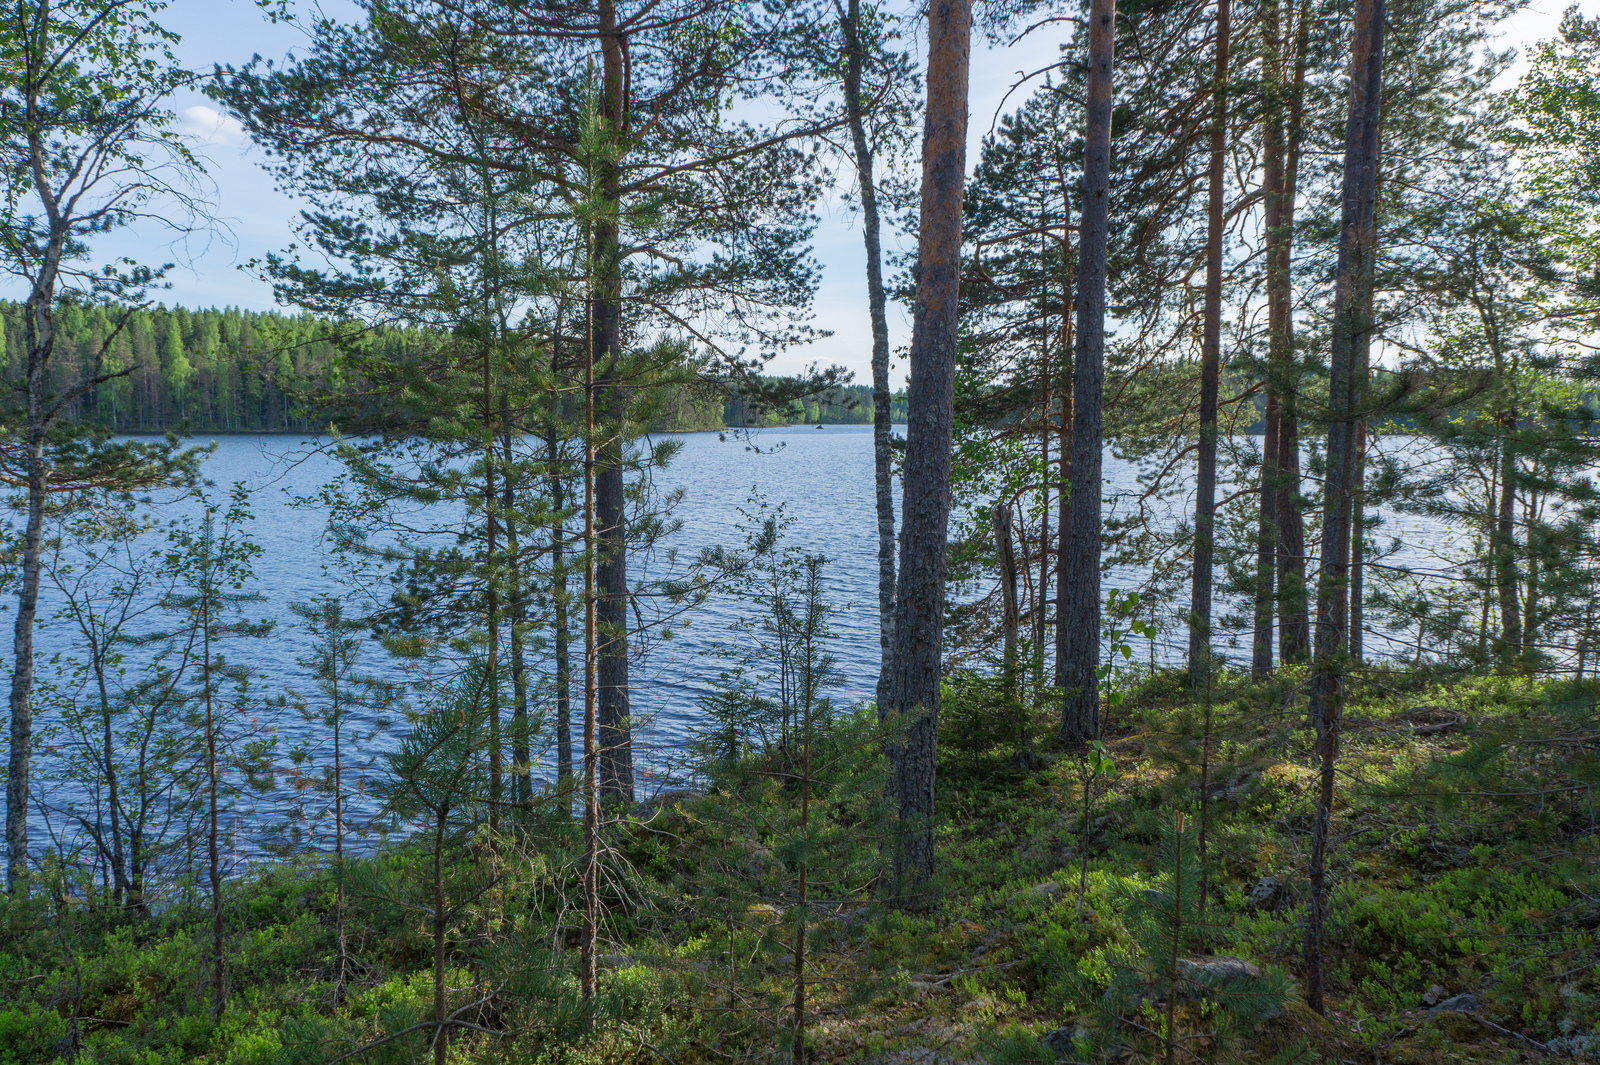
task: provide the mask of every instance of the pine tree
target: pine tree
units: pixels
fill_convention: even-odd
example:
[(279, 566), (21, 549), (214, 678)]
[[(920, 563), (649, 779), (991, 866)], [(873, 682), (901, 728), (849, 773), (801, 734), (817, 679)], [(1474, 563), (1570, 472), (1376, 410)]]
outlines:
[[(145, 643), (162, 643), (194, 660), (188, 679), (192, 687), (182, 694), (190, 716), (204, 744), (205, 828), (210, 918), (211, 1013), (219, 1019), (226, 1010), (229, 996), (221, 841), (225, 808), (250, 780), (250, 770), (266, 758), (270, 750), (238, 733), (238, 723), (250, 712), (251, 676), (248, 670), (228, 662), (221, 650), (227, 640), (265, 637), (273, 627), (272, 621), (252, 621), (238, 616), (244, 608), (265, 601), (261, 593), (242, 590), (253, 578), (253, 563), (263, 549), (245, 534), (243, 524), (252, 519), (244, 486), (235, 484), (221, 518), (207, 499), (202, 520), (175, 526), (165, 560), (177, 579), (164, 599), (161, 607), (177, 616), (177, 624), (165, 632), (144, 636)], [(238, 779), (228, 777), (229, 769), (244, 775)]]

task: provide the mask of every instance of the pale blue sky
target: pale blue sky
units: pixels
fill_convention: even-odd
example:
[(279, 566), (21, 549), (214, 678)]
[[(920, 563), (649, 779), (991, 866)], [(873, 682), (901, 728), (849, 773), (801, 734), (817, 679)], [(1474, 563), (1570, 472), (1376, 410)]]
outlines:
[[(163, 303), (193, 307), (234, 305), (257, 310), (273, 307), (271, 288), (239, 268), (239, 264), (287, 245), (297, 208), (260, 167), (261, 153), (251, 146), (236, 123), (224, 117), (199, 93), (186, 93), (174, 102), (184, 130), (196, 138), (206, 159), (216, 215), (224, 224), (217, 231), (196, 234), (168, 251), (169, 236), (151, 229), (115, 235), (99, 245), (102, 255), (131, 254), (146, 262), (177, 261), (180, 265), (170, 274), (171, 288), (157, 296)], [(827, 206), (813, 247), (824, 268), (814, 325), (835, 331), (832, 337), (781, 355), (772, 368), (777, 372), (795, 371), (810, 362), (837, 363), (855, 371), (858, 382), (870, 382), (870, 351), (861, 236), (849, 213)], [(172, 0), (162, 22), (182, 35), (179, 57), (195, 69), (209, 69), (213, 62), (240, 64), (256, 53), (280, 58), (303, 40), (297, 29), (268, 23), (252, 0)], [(977, 48), (973, 55), (969, 166), (1000, 102), (1020, 70), (1034, 71), (1055, 59), (1057, 38), (1039, 34), (1010, 49)], [(1507, 23), (1504, 44), (1517, 45), (1553, 36), (1567, 0), (1535, 0)], [(897, 381), (904, 378), (903, 347), (909, 336), (909, 320), (898, 307), (890, 307)], [(324, 0), (323, 11), (336, 16), (356, 10), (344, 0)], [(886, 247), (904, 243), (905, 238), (886, 234)], [(1025, 95), (1021, 92), (1010, 100), (1012, 107)]]

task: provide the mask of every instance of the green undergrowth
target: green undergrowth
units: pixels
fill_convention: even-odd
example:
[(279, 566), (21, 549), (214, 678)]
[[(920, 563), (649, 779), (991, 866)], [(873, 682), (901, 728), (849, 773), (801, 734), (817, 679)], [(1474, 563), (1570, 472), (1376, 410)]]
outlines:
[[(793, 882), (793, 790), (779, 771), (738, 795), (689, 793), (632, 813), (609, 832), (599, 995), (586, 1004), (577, 991), (575, 840), (570, 829), (545, 824), (478, 841), (452, 859), (479, 886), (451, 928), (446, 998), (472, 1024), (453, 1033), (449, 1061), (713, 1063), (791, 1060), (794, 938), (802, 913), (808, 930), (806, 1046), (811, 1061), (881, 1063), (1161, 1061), (1169, 1035), (1179, 1062), (1522, 1062), (1536, 1041), (1556, 1060), (1600, 1060), (1600, 906), (1595, 685), (1498, 679), (1440, 683), (1374, 672), (1357, 683), (1346, 713), (1330, 869), (1329, 1012), (1320, 1018), (1303, 1006), (1301, 925), (1315, 778), (1296, 675), (1263, 684), (1225, 675), (1197, 693), (1169, 674), (1146, 678), (1110, 713), (1098, 767), (1050, 746), (1048, 713), (1034, 713), (1033, 757), (1016, 758), (1017, 733), (989, 744), (981, 687), (951, 693), (941, 759), (937, 904), (927, 913), (900, 913), (873, 901), (874, 838), (846, 830), (867, 823), (857, 791), (815, 797), (839, 857), (812, 856), (811, 906), (799, 908)], [(203, 908), (174, 903), (150, 916), (125, 915), (84, 891), (58, 890), (0, 903), (0, 1063), (326, 1063), (367, 1046), (348, 1061), (424, 1061), (433, 996), (431, 941), (418, 913), (374, 895), (349, 899), (347, 982), (335, 986), (335, 871), (306, 857), (255, 869), (228, 887), (230, 1004), (219, 1018), (210, 1008)], [(399, 847), (365, 861), (367, 877), (417, 875), (418, 856)], [(1235, 979), (1195, 967), (1218, 955), (1248, 963)], [(1427, 1013), (1427, 1004), (1467, 993), (1475, 1010)]]

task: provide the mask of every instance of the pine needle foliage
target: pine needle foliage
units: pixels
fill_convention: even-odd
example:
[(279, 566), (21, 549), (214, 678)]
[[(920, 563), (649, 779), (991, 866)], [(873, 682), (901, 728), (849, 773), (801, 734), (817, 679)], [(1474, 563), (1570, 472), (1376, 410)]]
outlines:
[(1123, 946), (1107, 955), (1113, 978), (1099, 1005), (1090, 1039), (1097, 1051), (1129, 1046), (1160, 1057), (1166, 1063), (1219, 1061), (1250, 1028), (1280, 1012), (1289, 992), (1289, 980), (1279, 971), (1261, 969), (1247, 961), (1213, 954), (1229, 941), (1226, 927), (1206, 921), (1202, 893), (1202, 871), (1196, 834), (1181, 811), (1164, 825), (1157, 860), (1162, 872), (1154, 887), (1138, 890), (1126, 885), (1121, 890), (1126, 908), (1121, 919), (1129, 937)]

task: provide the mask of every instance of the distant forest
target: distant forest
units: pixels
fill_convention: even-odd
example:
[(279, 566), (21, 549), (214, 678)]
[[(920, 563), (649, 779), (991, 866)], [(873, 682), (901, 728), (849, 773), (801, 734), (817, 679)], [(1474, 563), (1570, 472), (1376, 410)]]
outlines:
[[(303, 399), (324, 378), (337, 353), (323, 321), (314, 316), (247, 311), (236, 308), (193, 310), (161, 306), (135, 309), (119, 331), (120, 309), (101, 306), (85, 307), (68, 303), (57, 308), (55, 356), (48, 371), (53, 383), (83, 380), (96, 355), (104, 350), (103, 373), (134, 367), (131, 373), (80, 397), (71, 413), (73, 420), (100, 424), (119, 432), (137, 433), (184, 429), (199, 432), (312, 432), (327, 420)], [(658, 431), (692, 431), (758, 424), (870, 424), (871, 388), (853, 384), (818, 397), (792, 401), (786, 410), (757, 414), (744, 397), (683, 388), (664, 398)], [(0, 300), (0, 342), (7, 379), (20, 379), (24, 371), (22, 304)], [(416, 339), (408, 329), (381, 329), (367, 336), (386, 356), (399, 361)], [(904, 423), (907, 401), (901, 392), (893, 402), (893, 420)]]

